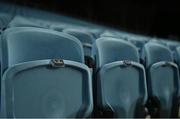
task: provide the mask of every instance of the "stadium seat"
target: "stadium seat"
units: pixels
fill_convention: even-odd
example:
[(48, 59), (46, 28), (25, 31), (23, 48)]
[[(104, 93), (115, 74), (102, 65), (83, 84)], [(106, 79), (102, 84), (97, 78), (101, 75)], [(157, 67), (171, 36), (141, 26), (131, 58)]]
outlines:
[(179, 94), (179, 74), (178, 67), (174, 62), (173, 64), (173, 59), (171, 51), (166, 46), (156, 43), (148, 42), (150, 43), (145, 44), (143, 48), (142, 54), (145, 61), (145, 65), (147, 73), (147, 82), (149, 98), (148, 104), (147, 104), (150, 111), (151, 116), (154, 117), (168, 118), (177, 116), (177, 114), (178, 110), (177, 110)]
[(15, 64), (24, 62), (29, 61), (45, 59), (62, 58), (60, 59), (70, 60), (78, 62), (84, 63), (84, 55), (82, 46), (79, 40), (74, 37), (67, 34), (41, 28), (25, 27), (18, 27), (14, 28), (10, 28), (6, 30), (5, 31), (3, 35), (2, 42), (2, 58), (2, 67), (3, 71), (9, 67)]
[(6, 111), (7, 118), (61, 118), (72, 117), (70, 118), (79, 117), (89, 117), (92, 111), (93, 107), (92, 88), (92, 84), (91, 75), (88, 67), (81, 63), (66, 60), (55, 59), (51, 60), (46, 60), (32, 61), (18, 64), (13, 66), (4, 73), (3, 80), (4, 88), (6, 96)]
[(36, 22), (36, 19), (28, 18), (29, 19), (19, 16), (15, 16), (8, 25), (8, 27), (33, 27), (46, 28), (49, 27), (45, 24), (40, 24)]
[(173, 51), (177, 48), (176, 47), (180, 46), (180, 43), (176, 41), (166, 41), (167, 46)]
[(107, 37), (104, 37), (97, 39), (94, 45), (94, 46), (96, 53), (96, 57), (95, 55), (96, 61), (97, 83), (97, 104), (100, 109), (107, 110), (111, 110), (113, 113), (113, 117), (119, 118), (126, 117), (132, 118), (133, 117), (139, 117), (140, 111), (142, 115), (145, 111), (144, 112), (145, 107), (144, 106), (146, 102), (147, 97), (146, 80), (145, 75), (145, 71), (143, 67), (139, 62), (139, 57), (138, 52), (134, 45), (133, 45), (127, 41), (122, 41), (124, 40), (113, 38)]
[(63, 32), (67, 33), (74, 36), (81, 41), (81, 42), (83, 46), (85, 58), (86, 64), (89, 64), (87, 65), (92, 67), (93, 58), (92, 55), (92, 44), (94, 43), (95, 39), (91, 33), (86, 30), (78, 29), (64, 29)]
[[(92, 110), (92, 104), (91, 79), (91, 75), (89, 70), (84, 64), (84, 57), (83, 48), (79, 40), (72, 36), (67, 34), (41, 28), (25, 27), (13, 27), (5, 30), (3, 34), (2, 41), (2, 69), (3, 79), (5, 83), (1, 85), (7, 87), (4, 89), (13, 89), (11, 90), (5, 90), (1, 93), (5, 93), (6, 97), (2, 97), (6, 101), (1, 104), (5, 104), (6, 114), (7, 117), (74, 117), (83, 117), (89, 116)], [(48, 60), (46, 62), (41, 60), (48, 59), (55, 59), (60, 58), (64, 60), (53, 60), (54, 64)], [(54, 68), (49, 67), (50, 63)], [(13, 103), (11, 103), (11, 99), (14, 99)], [(13, 81), (13, 85), (9, 82)], [(62, 94), (57, 94), (62, 91)], [(51, 80), (54, 78), (54, 81)], [(12, 109), (11, 107), (15, 107)]]

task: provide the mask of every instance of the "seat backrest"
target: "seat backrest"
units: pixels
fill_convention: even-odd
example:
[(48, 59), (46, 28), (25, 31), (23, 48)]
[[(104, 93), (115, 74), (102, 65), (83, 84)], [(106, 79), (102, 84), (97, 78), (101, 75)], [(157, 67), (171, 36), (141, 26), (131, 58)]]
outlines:
[(65, 60), (60, 60), (61, 64), (56, 64), (56, 60), (46, 60), (32, 61), (16, 65), (7, 70), (4, 76), (3, 84), (5, 84), (6, 102), (6, 114), (8, 118), (64, 118), (69, 117), (73, 118), (78, 117), (87, 117), (91, 114), (93, 107), (92, 89), (92, 85), (91, 74), (87, 66), (81, 63)]
[(46, 28), (47, 26), (37, 23), (36, 24), (36, 20), (34, 19), (27, 18), (29, 19), (19, 16), (15, 16), (8, 25), (8, 27), (33, 27)]
[(2, 42), (2, 71), (8, 67), (18, 63), (35, 60), (58, 58), (75, 61), (79, 62), (84, 63), (84, 55), (82, 46), (79, 40), (74, 37), (67, 34), (54, 31), (46, 29), (39, 28), (25, 27), (21, 27), (17, 28), (11, 28), (6, 30), (3, 35)]
[(96, 56), (96, 68), (99, 68), (105, 64), (117, 61), (128, 60), (134, 61), (135, 62), (139, 62), (139, 56), (138, 51), (135, 46), (127, 41), (122, 40), (120, 39), (107, 37), (103, 37), (98, 39), (97, 39), (94, 45), (95, 51), (94, 49)]
[(93, 44), (94, 40), (95, 40), (92, 34), (86, 30), (78, 29), (72, 29), (68, 28), (70, 29), (64, 29), (63, 32), (67, 33), (74, 36), (79, 39), (82, 43)]
[(173, 61), (173, 58), (171, 52), (169, 48), (165, 46), (154, 42), (155, 43), (151, 42), (149, 42), (145, 44), (143, 48), (142, 54), (143, 56), (144, 61), (145, 59), (146, 65), (145, 63), (146, 67), (148, 67), (152, 65), (152, 64), (162, 61)]
[(176, 47), (180, 46), (180, 42), (174, 41), (166, 41), (167, 46), (173, 51), (177, 50), (176, 49)]

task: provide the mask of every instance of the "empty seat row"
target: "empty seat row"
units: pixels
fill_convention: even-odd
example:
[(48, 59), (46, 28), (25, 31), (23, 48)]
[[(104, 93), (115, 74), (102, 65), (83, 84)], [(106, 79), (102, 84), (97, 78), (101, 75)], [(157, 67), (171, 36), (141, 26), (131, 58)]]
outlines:
[[(29, 18), (28, 19), (21, 16), (15, 16), (10, 22), (9, 24), (8, 22), (7, 28), (18, 27), (31, 27), (44, 28), (48, 28), (61, 32), (67, 33), (72, 35), (78, 38), (81, 42), (83, 44), (85, 57), (86, 59), (86, 64), (89, 64), (87, 65), (92, 66), (92, 52), (91, 54), (92, 49), (92, 45), (95, 39), (97, 38), (101, 31), (99, 30), (93, 29), (89, 29), (80, 27), (73, 25), (66, 24), (62, 23), (59, 25), (55, 25), (57, 26), (51, 25), (51, 26), (45, 22), (36, 20), (37, 19)], [(84, 30), (78, 30), (82, 28)]]
[[(86, 43), (85, 49), (84, 47), (85, 52), (85, 56), (87, 56), (91, 59), (92, 51), (90, 47), (89, 46), (93, 44), (89, 44), (89, 42), (94, 43), (91, 41), (93, 41), (99, 37), (114, 37), (124, 39), (134, 44), (138, 49), (140, 54), (141, 54), (142, 47), (143, 47), (145, 43), (150, 42), (155, 42), (166, 45), (174, 52), (175, 48), (180, 45), (178, 42), (167, 41), (161, 40), (148, 40), (151, 38), (132, 34), (129, 34), (122, 32), (113, 31), (109, 32), (107, 31), (103, 33), (103, 31), (99, 29), (89, 29), (80, 27), (73, 25), (66, 24), (62, 23), (61, 26), (56, 26), (51, 28), (58, 31), (58, 28), (62, 29), (60, 31), (61, 33), (62, 31), (68, 33), (67, 30), (71, 30), (71, 34), (70, 32), (69, 34), (76, 36), (79, 35), (78, 38), (80, 41), (86, 34), (86, 39), (91, 39), (81, 42), (85, 45)], [(32, 18), (29, 18), (29, 19), (19, 16), (15, 16), (8, 25), (7, 27), (34, 27), (45, 28), (49, 28), (49, 24), (44, 23), (39, 21)], [(91, 65), (93, 61), (92, 60), (89, 61), (85, 60), (87, 61), (86, 65), (87, 64)], [(77, 34), (72, 34), (72, 28), (74, 33), (75, 31), (76, 33)], [(89, 50), (85, 50), (88, 48), (86, 47), (89, 47)], [(78, 29), (82, 29), (81, 31)], [(37, 21), (39, 22), (34, 22)], [(173, 55), (175, 55), (174, 53)], [(85, 58), (87, 59), (87, 57)], [(62, 26), (64, 27), (61, 27)], [(87, 35), (88, 34), (90, 35)], [(87, 38), (88, 37), (90, 38)], [(87, 45), (88, 43), (88, 46)]]
[[(101, 38), (96, 41), (97, 48), (96, 51), (96, 65), (97, 75), (97, 105), (100, 107), (107, 108), (113, 111), (115, 117), (134, 117), (143, 113), (142, 109), (136, 107), (145, 107), (145, 105), (150, 109), (149, 112), (152, 117), (176, 117), (178, 113), (180, 94), (179, 96), (180, 87), (179, 89), (180, 83), (178, 66), (173, 62), (173, 58), (170, 49), (162, 45), (154, 43), (147, 43), (143, 48), (143, 54), (145, 65), (145, 69), (139, 62), (138, 52), (135, 47), (126, 41), (114, 38), (107, 38)], [(145, 70), (146, 68), (146, 78), (145, 75)], [(142, 111), (141, 113), (137, 111)]]
[(48, 26), (49, 25), (43, 24), (43, 21), (42, 23), (38, 23), (37, 20), (32, 18), (27, 18), (29, 19), (19, 16), (15, 16), (9, 23), (7, 26), (8, 27), (32, 27), (47, 28)]
[[(172, 117), (176, 116), (178, 112), (180, 91), (179, 87), (180, 83), (179, 78), (179, 70), (178, 66), (180, 54), (178, 44), (175, 43), (174, 53), (169, 49), (167, 44), (161, 44), (160, 42), (150, 41), (142, 37), (132, 37), (128, 36), (128, 39), (121, 37), (121, 33), (116, 33), (109, 36), (103, 35), (98, 38), (92, 33), (95, 31), (82, 30), (67, 28), (63, 28), (61, 32), (51, 30), (32, 25), (25, 27), (26, 23), (19, 28), (15, 21), (15, 27), (11, 21), (8, 28), (3, 32), (1, 41), (2, 53), (1, 69), (2, 81), (2, 104), (5, 109), (5, 115), (8, 117), (87, 117), (91, 115), (94, 104), (104, 111), (107, 109), (113, 113), (113, 117), (144, 117), (146, 112), (146, 107), (148, 108), (149, 112), (152, 117)], [(98, 94), (93, 95), (92, 91), (92, 79), (93, 79), (89, 69), (85, 64), (84, 56), (90, 56), (95, 62), (94, 70), (96, 81), (95, 79), (97, 89), (94, 91)], [(176, 54), (176, 60), (177, 66), (173, 61), (173, 55)], [(93, 103), (93, 96), (97, 102)], [(139, 61), (141, 56), (143, 64)], [(141, 51), (139, 53), (137, 47), (139, 47)], [(142, 40), (143, 44), (139, 44)]]
[[(6, 108), (5, 112), (8, 117), (78, 117), (89, 116), (92, 111), (93, 104), (92, 97), (92, 79), (89, 69), (84, 64), (84, 55), (83, 48), (80, 42), (76, 37), (67, 34), (46, 29), (29, 27), (17, 27), (13, 28), (10, 28), (4, 31), (2, 39), (2, 68), (3, 93), (7, 95), (2, 99)], [(174, 105), (178, 103), (179, 93), (179, 77), (178, 66), (173, 63), (171, 51), (166, 47), (159, 44), (150, 42), (144, 45), (142, 52), (145, 64), (145, 68), (140, 63), (140, 57), (137, 49), (134, 45), (127, 41), (115, 38), (107, 37), (103, 37), (96, 40), (93, 45), (95, 53), (94, 58), (96, 62), (95, 70), (97, 81), (97, 93), (96, 98), (98, 106), (104, 109), (109, 108), (113, 113), (114, 117), (139, 117), (142, 111), (145, 111), (146, 102), (150, 100), (151, 103), (147, 103), (149, 108), (155, 108), (152, 103), (158, 103), (157, 107), (159, 111), (159, 114), (150, 112), (152, 116), (169, 117), (176, 112), (178, 107)], [(29, 110), (22, 111), (27, 106)], [(73, 102), (69, 103), (69, 99), (73, 99)], [(25, 98), (23, 96), (27, 94), (30, 94)], [(86, 107), (81, 107), (80, 105), (84, 105)], [(40, 88), (42, 90), (35, 91)], [(68, 34), (71, 34), (70, 29)]]
[(111, 32), (109, 31), (107, 31), (105, 32), (99, 36), (102, 37), (108, 37), (122, 39), (130, 42), (136, 46), (140, 54), (141, 55), (143, 47), (146, 43), (151, 42), (163, 45), (169, 48), (171, 51), (173, 55), (174, 59), (175, 59), (176, 56), (175, 51), (176, 53), (176, 48), (180, 46), (180, 43), (176, 41), (172, 41), (171, 39), (171, 41), (166, 39), (156, 38), (138, 35), (128, 33), (120, 32), (111, 31)]

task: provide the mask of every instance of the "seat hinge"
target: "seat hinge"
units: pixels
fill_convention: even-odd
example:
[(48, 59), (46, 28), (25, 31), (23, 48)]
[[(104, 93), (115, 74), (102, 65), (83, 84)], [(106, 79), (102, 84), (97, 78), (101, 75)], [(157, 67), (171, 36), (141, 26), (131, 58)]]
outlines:
[(52, 67), (64, 67), (65, 65), (63, 60), (61, 59), (52, 59), (50, 64), (51, 64)]
[(131, 61), (129, 60), (125, 60), (122, 62), (126, 65), (131, 65)]
[(132, 64), (130, 60), (123, 60), (123, 63), (122, 67), (125, 67), (133, 65)]

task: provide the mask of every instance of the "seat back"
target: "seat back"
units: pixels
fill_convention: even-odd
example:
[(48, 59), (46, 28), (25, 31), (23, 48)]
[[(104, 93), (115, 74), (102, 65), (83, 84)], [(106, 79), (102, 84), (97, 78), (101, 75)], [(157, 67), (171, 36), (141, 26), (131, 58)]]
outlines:
[(45, 28), (48, 26), (36, 23), (36, 20), (31, 18), (27, 18), (29, 19), (19, 16), (15, 16), (8, 25), (8, 27), (34, 27)]
[(46, 29), (38, 28), (26, 27), (22, 27), (20, 28), (11, 28), (6, 30), (3, 35), (2, 42), (2, 51), (3, 49), (2, 56), (2, 67), (3, 71), (10, 66), (14, 65), (15, 64), (29, 61), (53, 58), (58, 58), (75, 61), (79, 62), (84, 63), (84, 59), (83, 55), (84, 55), (81, 43), (80, 44), (79, 40), (74, 37), (67, 34), (62, 33)]
[(93, 108), (92, 91), (92, 85), (91, 74), (87, 66), (84, 65), (84, 64), (71, 61), (61, 60), (59, 61), (55, 60), (45, 60), (33, 61), (19, 64), (12, 67), (5, 72), (3, 79), (3, 83), (5, 84), (6, 102), (6, 114), (8, 118), (61, 118), (72, 117), (70, 118), (79, 117), (86, 117), (90, 116)]
[(173, 51), (177, 50), (176, 49), (176, 47), (180, 46), (180, 42), (174, 41), (168, 41), (167, 39), (166, 43), (169, 48)]
[(165, 61), (169, 62), (173, 61), (173, 58), (171, 52), (166, 46), (153, 42), (148, 42), (150, 43), (147, 43), (144, 45), (142, 55), (144, 56), (142, 56), (143, 58), (146, 62), (146, 68), (147, 68), (153, 64), (161, 61)]
[(127, 41), (122, 40), (120, 39), (108, 37), (104, 37), (97, 39), (95, 43), (94, 47), (96, 54), (96, 68), (99, 68), (105, 64), (117, 61), (128, 60), (134, 61), (135, 62), (139, 62), (139, 55), (137, 51), (136, 47)]
[[(179, 78), (178, 67), (177, 65), (173, 63), (173, 60), (171, 52), (166, 46), (155, 43), (147, 43), (143, 48), (145, 55), (146, 66), (148, 75), (147, 80), (148, 78), (148, 90), (150, 98), (154, 99), (158, 99), (155, 101), (158, 101), (159, 115), (161, 117), (171, 117), (173, 112), (172, 111), (174, 106), (176, 105), (174, 101), (177, 100), (179, 93)], [(177, 102), (176, 102), (177, 104), (179, 103)]]

